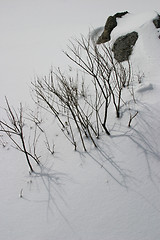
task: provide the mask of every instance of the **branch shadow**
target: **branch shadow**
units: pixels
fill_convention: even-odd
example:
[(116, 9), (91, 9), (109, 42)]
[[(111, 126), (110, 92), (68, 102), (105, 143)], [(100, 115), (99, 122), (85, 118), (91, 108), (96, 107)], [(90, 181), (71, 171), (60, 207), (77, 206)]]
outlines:
[(43, 198), (47, 196), (47, 199), (43, 200), (34, 200), (30, 198), (30, 199), (26, 197), (22, 197), (23, 199), (31, 202), (42, 203), (46, 203), (47, 205), (47, 220), (49, 216), (51, 213), (54, 217), (54, 213), (55, 207), (59, 214), (70, 228), (73, 231), (72, 227), (69, 221), (61, 209), (62, 204), (66, 206), (68, 206), (66, 200), (65, 202), (64, 196), (65, 192), (63, 187), (68, 181), (72, 181), (67, 174), (60, 172), (55, 171), (54, 172), (52, 164), (50, 167), (43, 166), (42, 164), (38, 166), (38, 170), (31, 173), (29, 177), (31, 179), (32, 183), (33, 181), (37, 183), (37, 189), (40, 184), (40, 189), (44, 188), (45, 192), (42, 197)]
[(109, 156), (100, 146), (98, 146), (97, 151), (97, 155), (91, 153), (87, 153), (88, 156), (97, 164), (117, 183), (121, 186), (127, 188), (127, 179), (131, 178), (131, 175), (127, 174), (129, 173), (129, 170), (122, 169), (120, 165), (116, 163), (116, 160), (112, 160), (115, 158), (113, 156)]
[[(153, 106), (146, 106), (145, 104), (139, 103), (140, 107), (141, 105), (141, 110), (137, 116), (136, 119), (134, 126), (129, 128), (125, 127), (124, 126), (122, 131), (120, 130), (122, 127), (120, 129), (116, 130), (114, 135), (112, 135), (112, 138), (118, 138), (122, 139), (122, 141), (126, 138), (128, 138), (145, 157), (146, 162), (148, 170), (150, 180), (151, 180), (155, 186), (155, 183), (153, 178), (152, 167), (153, 161), (160, 162), (160, 140), (158, 143), (157, 139), (158, 131), (160, 135), (160, 126), (158, 130), (157, 128), (158, 114), (156, 110), (157, 109), (153, 109)], [(159, 191), (157, 187), (156, 187), (158, 191)]]

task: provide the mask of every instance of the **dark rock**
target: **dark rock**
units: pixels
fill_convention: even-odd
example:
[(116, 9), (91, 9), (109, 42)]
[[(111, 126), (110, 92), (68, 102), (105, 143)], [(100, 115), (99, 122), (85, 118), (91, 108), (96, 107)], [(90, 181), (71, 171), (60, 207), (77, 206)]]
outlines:
[(104, 30), (100, 37), (98, 38), (97, 43), (98, 44), (104, 43), (110, 41), (111, 38), (110, 35), (112, 31), (117, 25), (117, 23), (116, 18), (120, 18), (129, 12), (127, 12), (127, 11), (125, 12), (117, 13), (113, 16), (109, 16), (107, 20), (105, 25)]
[(156, 28), (160, 28), (160, 16), (159, 13), (155, 19), (153, 19), (153, 24), (154, 24)]
[(125, 11), (125, 12), (116, 13), (114, 16), (117, 18), (120, 18), (129, 13), (127, 12), (129, 11)]
[(110, 35), (112, 31), (117, 25), (116, 17), (112, 16), (109, 16), (106, 22), (103, 33), (102, 34), (97, 41), (97, 45), (98, 44), (104, 43), (110, 40)]
[(135, 44), (138, 38), (138, 33), (134, 31), (118, 38), (115, 42), (113, 46), (112, 50), (114, 53), (114, 57), (118, 62), (122, 62), (128, 60), (130, 55), (131, 55), (133, 48), (133, 47)]

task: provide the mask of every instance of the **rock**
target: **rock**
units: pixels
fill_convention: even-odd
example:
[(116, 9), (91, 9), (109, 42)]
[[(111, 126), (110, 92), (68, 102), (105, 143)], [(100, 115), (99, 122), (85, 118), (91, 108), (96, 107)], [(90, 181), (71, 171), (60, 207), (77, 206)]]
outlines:
[(128, 60), (129, 60), (129, 56), (131, 55), (133, 48), (133, 47), (135, 44), (138, 38), (138, 33), (134, 31), (132, 32), (120, 37), (114, 42), (112, 50), (114, 53), (114, 57), (118, 62), (122, 62)]
[(129, 11), (125, 11), (125, 12), (116, 13), (114, 16), (117, 18), (120, 18), (129, 13), (127, 12)]
[(154, 24), (156, 28), (160, 28), (160, 16), (159, 13), (155, 19), (153, 19), (153, 24)]
[(106, 22), (104, 30), (102, 34), (97, 41), (97, 45), (98, 44), (104, 43), (110, 40), (110, 35), (112, 31), (117, 25), (116, 17), (112, 16), (109, 16)]
[(107, 20), (105, 25), (104, 30), (100, 37), (98, 38), (97, 43), (98, 44), (104, 43), (110, 41), (111, 38), (110, 35), (112, 31), (117, 25), (117, 23), (116, 18), (120, 18), (129, 12), (125, 11), (125, 12), (117, 13), (113, 16), (109, 16)]

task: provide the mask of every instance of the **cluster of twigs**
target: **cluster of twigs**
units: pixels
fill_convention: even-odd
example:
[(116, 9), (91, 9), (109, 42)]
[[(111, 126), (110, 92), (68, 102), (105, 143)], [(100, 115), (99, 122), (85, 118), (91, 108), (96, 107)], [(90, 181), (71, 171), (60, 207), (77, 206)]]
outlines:
[(11, 107), (6, 97), (5, 100), (6, 98), (7, 109), (6, 107), (6, 112), (8, 119), (9, 123), (5, 123), (7, 122), (5, 121), (0, 120), (0, 127), (1, 127), (0, 131), (6, 134), (8, 134), (7, 135), (16, 148), (17, 149), (25, 154), (25, 156), (31, 172), (34, 172), (30, 159), (32, 159), (38, 164), (40, 163), (35, 151), (35, 149), (34, 148), (34, 153), (29, 152), (26, 145), (24, 133), (24, 126), (23, 111), (22, 104), (20, 104), (20, 106), (19, 113), (18, 113), (13, 109)]
[(91, 76), (94, 83), (96, 83), (99, 89), (102, 94), (105, 101), (105, 111), (103, 126), (106, 126), (107, 110), (111, 101), (115, 107), (117, 119), (120, 117), (120, 110), (122, 98), (122, 88), (129, 86), (131, 79), (131, 66), (129, 60), (126, 67), (121, 63), (115, 61), (111, 48), (107, 45), (103, 44), (99, 46), (95, 45), (92, 45), (90, 38), (86, 39), (82, 36), (80, 40), (75, 40), (75, 43), (71, 42), (71, 47), (69, 47), (71, 54), (65, 52), (66, 56), (83, 70)]
[(78, 130), (79, 136), (84, 150), (87, 151), (85, 143), (85, 138), (89, 138), (91, 140), (95, 147), (97, 147), (96, 138), (99, 138), (100, 134), (100, 129), (103, 129), (107, 135), (111, 135), (107, 125), (108, 115), (108, 110), (111, 105), (115, 108), (116, 116), (118, 119), (120, 116), (121, 101), (124, 104), (122, 97), (122, 92), (123, 88), (128, 87), (131, 80), (131, 67), (128, 60), (127, 66), (123, 66), (122, 64), (115, 61), (111, 49), (105, 45), (98, 46), (93, 46), (90, 39), (86, 39), (82, 36), (81, 39), (76, 41), (75, 43), (71, 42), (71, 47), (69, 47), (71, 54), (65, 52), (66, 56), (74, 62), (84, 72), (91, 77), (91, 82), (94, 89), (94, 96), (82, 94), (82, 89), (85, 93), (83, 81), (79, 88), (78, 77), (76, 77), (76, 80), (72, 77), (64, 75), (59, 68), (54, 74), (52, 70), (49, 78), (45, 77), (42, 79), (37, 79), (33, 84), (36, 95), (38, 100), (36, 102), (41, 106), (51, 111), (53, 115), (57, 118), (61, 126), (62, 131), (74, 146), (75, 150), (77, 149), (77, 145), (75, 129)]
[[(79, 140), (80, 141), (84, 150), (87, 151), (86, 143), (86, 139), (90, 139), (92, 143), (95, 147), (98, 147), (97, 140), (100, 136), (101, 132), (103, 131), (108, 135), (110, 135), (110, 131), (108, 128), (109, 107), (114, 108), (117, 119), (121, 117), (121, 106), (125, 104), (125, 102), (122, 97), (123, 88), (130, 88), (130, 84), (132, 80), (131, 66), (129, 61), (124, 64), (116, 62), (112, 54), (111, 48), (104, 44), (98, 46), (92, 45), (90, 38), (86, 39), (82, 36), (80, 40), (76, 40), (75, 42), (71, 42), (71, 46), (69, 47), (70, 53), (65, 52), (65, 55), (81, 69), (83, 73), (87, 74), (87, 80), (89, 78), (91, 91), (86, 88), (86, 83), (84, 79), (80, 79), (79, 74), (71, 77), (65, 74), (59, 69), (55, 72), (51, 71), (49, 77), (37, 78), (33, 84), (32, 82), (33, 89), (36, 94), (35, 102), (42, 110), (42, 108), (50, 112), (58, 121), (61, 129), (65, 136), (73, 145), (75, 150), (77, 150)], [(35, 126), (32, 147), (30, 143), (26, 143), (26, 136), (24, 132), (24, 126), (25, 128), (22, 104), (21, 104), (18, 112), (11, 107), (7, 98), (6, 99), (6, 113), (9, 121), (0, 120), (0, 131), (6, 134), (17, 149), (23, 153), (24, 153), (27, 163), (31, 172), (34, 172), (31, 159), (37, 164), (40, 164), (39, 158), (36, 153), (36, 145), (39, 140), (37, 136), (37, 130), (43, 133), (45, 145), (48, 151), (53, 155), (54, 153), (54, 142), (51, 146), (47, 136), (41, 126), (41, 120), (34, 114), (32, 112), (28, 118)], [(128, 123), (128, 127), (131, 127), (132, 120), (137, 116), (138, 111), (133, 114), (130, 113), (130, 118)], [(131, 94), (134, 98), (133, 86)]]

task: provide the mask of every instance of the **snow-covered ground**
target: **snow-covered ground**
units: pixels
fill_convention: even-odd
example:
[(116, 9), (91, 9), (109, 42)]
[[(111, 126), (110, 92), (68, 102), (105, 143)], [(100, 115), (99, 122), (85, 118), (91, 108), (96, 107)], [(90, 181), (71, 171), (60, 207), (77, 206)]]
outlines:
[[(98, 150), (88, 144), (90, 150), (86, 153), (81, 150), (74, 152), (73, 147), (60, 130), (54, 119), (48, 119), (47, 115), (42, 111), (42, 126), (49, 137), (50, 144), (55, 143), (55, 152), (52, 156), (46, 149), (45, 144), (40, 142), (39, 153), (43, 164), (42, 168), (35, 166), (36, 173), (31, 175), (28, 172), (28, 165), (23, 154), (10, 146), (9, 140), (5, 137), (1, 138), (2, 143), (0, 147), (0, 190), (1, 194), (0, 207), (0, 239), (5, 240), (15, 239), (20, 240), (100, 240), (159, 240), (160, 232), (160, 175), (159, 171), (160, 163), (160, 110), (159, 106), (160, 102), (159, 94), (160, 90), (159, 68), (160, 56), (160, 42), (158, 30), (154, 28), (150, 18), (156, 15), (154, 11), (148, 12), (151, 7), (158, 11), (158, 2), (144, 3), (123, 1), (119, 6), (115, 5), (116, 1), (109, 2), (94, 0), (80, 1), (34, 1), (7, 1), (0, 1), (1, 51), (0, 69), (1, 87), (1, 106), (4, 107), (4, 96), (6, 95), (15, 109), (19, 106), (20, 100), (26, 107), (35, 108), (30, 94), (31, 81), (37, 76), (48, 75), (51, 66), (66, 68), (69, 62), (60, 50), (65, 49), (69, 38), (78, 36), (82, 33), (87, 36), (89, 28), (95, 28), (103, 25), (108, 16), (117, 12), (127, 10), (135, 13), (126, 16), (119, 20), (119, 27), (115, 28), (112, 33), (113, 37), (132, 29), (138, 31), (139, 36), (131, 60), (135, 74), (143, 74), (142, 82), (135, 85), (135, 98), (137, 102), (134, 106), (139, 114), (133, 119), (132, 127), (128, 128), (129, 113), (124, 112), (122, 119), (111, 118), (109, 124), (111, 136), (103, 136), (98, 140), (99, 146)], [(5, 112), (1, 109), (1, 119), (5, 119)], [(147, 12), (141, 15), (134, 12), (147, 10)]]

